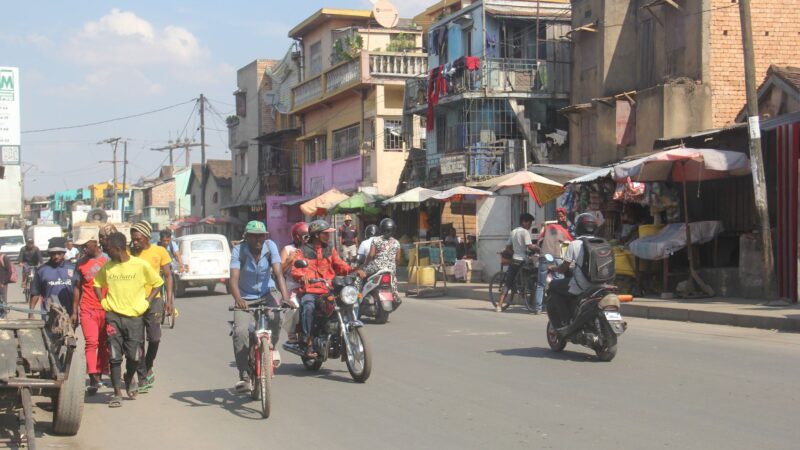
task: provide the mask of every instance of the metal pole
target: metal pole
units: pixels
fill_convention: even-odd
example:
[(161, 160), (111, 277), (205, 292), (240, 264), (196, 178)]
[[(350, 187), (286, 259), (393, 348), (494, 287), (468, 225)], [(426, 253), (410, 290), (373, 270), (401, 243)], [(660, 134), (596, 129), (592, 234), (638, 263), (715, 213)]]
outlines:
[(113, 199), (114, 201), (112, 209), (116, 209), (118, 206), (117, 178), (117, 153), (118, 139), (114, 141), (113, 156)]
[(128, 161), (127, 160), (127, 140), (124, 141), (123, 160), (123, 180), (122, 193), (123, 191), (122, 200), (121, 217), (124, 222), (125, 220), (125, 207), (127, 195), (127, 165)]
[(201, 191), (201, 216), (206, 218), (206, 178), (205, 174), (206, 166), (205, 127), (205, 117), (204, 113), (205, 107), (205, 97), (201, 93), (199, 98), (200, 104), (200, 126), (201, 140), (200, 144), (201, 148), (201, 169), (200, 173)]
[(774, 265), (768, 207), (764, 165), (760, 133), (758, 101), (756, 90), (756, 79), (750, 10), (750, 0), (739, 0), (739, 6), (743, 45), (747, 107), (747, 112), (749, 127), (749, 147), (756, 211), (757, 211), (762, 242), (762, 277), (764, 281), (764, 292), (766, 298), (774, 298), (778, 295), (775, 291)]

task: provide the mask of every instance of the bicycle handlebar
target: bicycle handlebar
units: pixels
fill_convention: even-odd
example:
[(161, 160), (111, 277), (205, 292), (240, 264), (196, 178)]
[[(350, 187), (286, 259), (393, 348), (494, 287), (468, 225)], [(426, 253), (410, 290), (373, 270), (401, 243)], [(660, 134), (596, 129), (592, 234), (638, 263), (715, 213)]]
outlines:
[(238, 308), (234, 306), (228, 308), (229, 311), (243, 311), (252, 312), (257, 310), (264, 311), (284, 311), (292, 308), (281, 306), (277, 307), (273, 306), (259, 305), (249, 306), (246, 308)]

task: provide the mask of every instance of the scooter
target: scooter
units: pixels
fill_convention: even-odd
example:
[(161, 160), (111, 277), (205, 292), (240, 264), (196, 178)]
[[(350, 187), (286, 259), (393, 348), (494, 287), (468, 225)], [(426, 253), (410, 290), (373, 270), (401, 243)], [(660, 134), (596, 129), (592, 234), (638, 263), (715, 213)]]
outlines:
[(390, 314), (396, 309), (392, 286), (394, 274), (388, 270), (380, 270), (363, 281), (363, 285), (361, 289), (360, 304), (358, 310), (358, 317), (365, 315), (374, 319), (376, 323), (383, 324), (387, 322)]

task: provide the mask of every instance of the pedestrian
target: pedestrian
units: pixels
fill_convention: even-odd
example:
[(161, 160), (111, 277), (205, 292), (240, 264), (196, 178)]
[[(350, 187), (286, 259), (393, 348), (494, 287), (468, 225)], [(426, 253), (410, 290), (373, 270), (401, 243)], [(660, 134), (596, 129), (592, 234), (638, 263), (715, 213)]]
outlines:
[(106, 289), (101, 290), (101, 297), (97, 296), (93, 287), (95, 277), (102, 267), (109, 260), (102, 253), (99, 243), (99, 229), (85, 227), (80, 229), (75, 243), (83, 248), (84, 256), (77, 262), (73, 280), (74, 300), (72, 318), (73, 326), (77, 327), (79, 318), (85, 341), (85, 347), (87, 370), (90, 380), (87, 392), (91, 395), (96, 393), (100, 385), (103, 373), (108, 375), (109, 357), (108, 351), (105, 318), (106, 314), (100, 303), (101, 298), (106, 295)]
[(103, 250), (103, 254), (107, 259), (111, 259), (110, 258), (105, 249), (106, 249), (108, 245), (107, 243), (107, 239), (110, 234), (117, 232), (116, 227), (112, 224), (105, 224), (100, 226), (99, 235), (99, 244)]
[(75, 247), (74, 243), (72, 239), (68, 238), (66, 242), (66, 247), (65, 260), (75, 263), (80, 255), (79, 248)]
[[(545, 223), (543, 230), (540, 236), (541, 250), (539, 261), (536, 288), (534, 296), (534, 304), (535, 302), (534, 314), (540, 314), (543, 308), (544, 290), (547, 276), (549, 271), (548, 268), (551, 264), (561, 265), (562, 259), (562, 244), (573, 241), (570, 233), (558, 223)], [(551, 255), (553, 263), (547, 261), (547, 255)]]
[[(166, 306), (163, 305), (161, 288), (150, 287), (156, 291), (155, 301), (151, 302), (145, 316), (145, 323), (147, 347), (145, 357), (141, 359), (138, 371), (139, 392), (146, 393), (154, 385), (155, 379), (153, 369), (154, 363), (159, 347), (162, 333), (161, 326), (162, 315), (170, 313), (173, 309), (173, 298), (171, 265), (172, 261), (166, 249), (160, 246), (150, 244), (152, 232), (152, 225), (146, 221), (139, 221), (131, 226), (131, 240), (135, 255), (149, 264), (153, 270), (160, 274), (164, 281), (166, 300)], [(146, 295), (150, 293), (148, 288)]]
[(172, 261), (171, 267), (173, 273), (184, 272), (188, 271), (188, 266), (183, 263), (181, 253), (177, 244), (172, 239), (172, 231), (168, 229), (164, 229), (159, 232), (159, 243), (158, 245), (166, 249)]
[(16, 282), (16, 268), (11, 261), (7, 254), (0, 254), (0, 318), (6, 317), (7, 312), (4, 308), (7, 304), (7, 284)]
[[(74, 266), (65, 260), (66, 248), (66, 239), (62, 237), (54, 237), (49, 240), (48, 250), (49, 258), (48, 262), (37, 269), (31, 286), (31, 298), (29, 308), (33, 310), (39, 303), (44, 318), (52, 302), (58, 302), (71, 317), (73, 304), (73, 295), (72, 282), (74, 271)], [(29, 318), (33, 319), (33, 314), (29, 314)]]
[(525, 261), (528, 257), (528, 252), (536, 252), (540, 249), (533, 244), (531, 236), (530, 229), (534, 221), (534, 217), (528, 213), (523, 213), (520, 217), (520, 226), (511, 231), (509, 239), (506, 246), (506, 251), (512, 253), (512, 262), (509, 266), (505, 274), (505, 284), (495, 308), (497, 312), (502, 312), (502, 307), (509, 291), (515, 288), (516, 279)]
[[(275, 243), (267, 238), (267, 229), (263, 222), (255, 220), (247, 223), (243, 242), (233, 248), (230, 267), (230, 281), (231, 293), (235, 302), (233, 338), (233, 346), (236, 364), (239, 374), (239, 381), (234, 388), (239, 392), (244, 392), (250, 389), (250, 381), (248, 373), (249, 344), (250, 340), (249, 327), (255, 325), (253, 315), (246, 310), (251, 302), (262, 301), (272, 306), (281, 306), (272, 292), (276, 287), (284, 300), (289, 300), (289, 296), (282, 271), (280, 254)], [(273, 346), (277, 344), (281, 327), (279, 314), (274, 314), (270, 322)], [(277, 367), (280, 363), (280, 354), (276, 349), (273, 353), (273, 364)]]
[[(122, 407), (122, 384), (124, 380), (128, 397), (134, 399), (137, 393), (137, 385), (133, 378), (137, 370), (145, 334), (145, 323), (143, 318), (163, 282), (156, 271), (145, 261), (129, 254), (125, 235), (115, 231), (106, 237), (106, 249), (112, 260), (104, 265), (95, 277), (93, 286), (97, 297), (102, 299), (101, 304), (106, 313), (106, 330), (108, 342), (112, 384), (114, 389), (114, 395), (109, 403), (109, 407)], [(126, 364), (126, 370), (123, 381), (121, 367), (124, 356)], [(105, 296), (102, 289), (106, 289)]]
[(345, 215), (344, 220), (344, 224), (340, 226), (338, 231), (339, 235), (339, 242), (342, 249), (342, 258), (349, 263), (353, 263), (357, 257), (358, 243), (358, 233), (357, 228), (353, 224), (351, 215)]

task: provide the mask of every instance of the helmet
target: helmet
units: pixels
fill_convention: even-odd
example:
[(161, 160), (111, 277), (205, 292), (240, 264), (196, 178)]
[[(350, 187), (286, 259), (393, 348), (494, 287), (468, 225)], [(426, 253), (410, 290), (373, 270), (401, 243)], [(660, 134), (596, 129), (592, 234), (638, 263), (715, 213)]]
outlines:
[(592, 235), (596, 232), (599, 227), (596, 217), (590, 213), (582, 213), (576, 217), (575, 222), (575, 234), (578, 236)]
[(394, 221), (390, 218), (385, 218), (380, 222), (379, 226), (381, 233), (385, 236), (391, 235), (395, 231), (396, 225)]
[(291, 227), (291, 234), (293, 241), (300, 242), (309, 235), (309, 230), (308, 225), (304, 222), (299, 222)]
[(327, 221), (319, 219), (321, 220), (316, 220), (311, 222), (308, 227), (309, 233), (312, 236), (316, 236), (322, 233), (327, 232), (331, 232), (335, 231), (329, 224)]
[(366, 227), (364, 232), (365, 238), (369, 238), (377, 236), (379, 232), (378, 226), (371, 224)]

